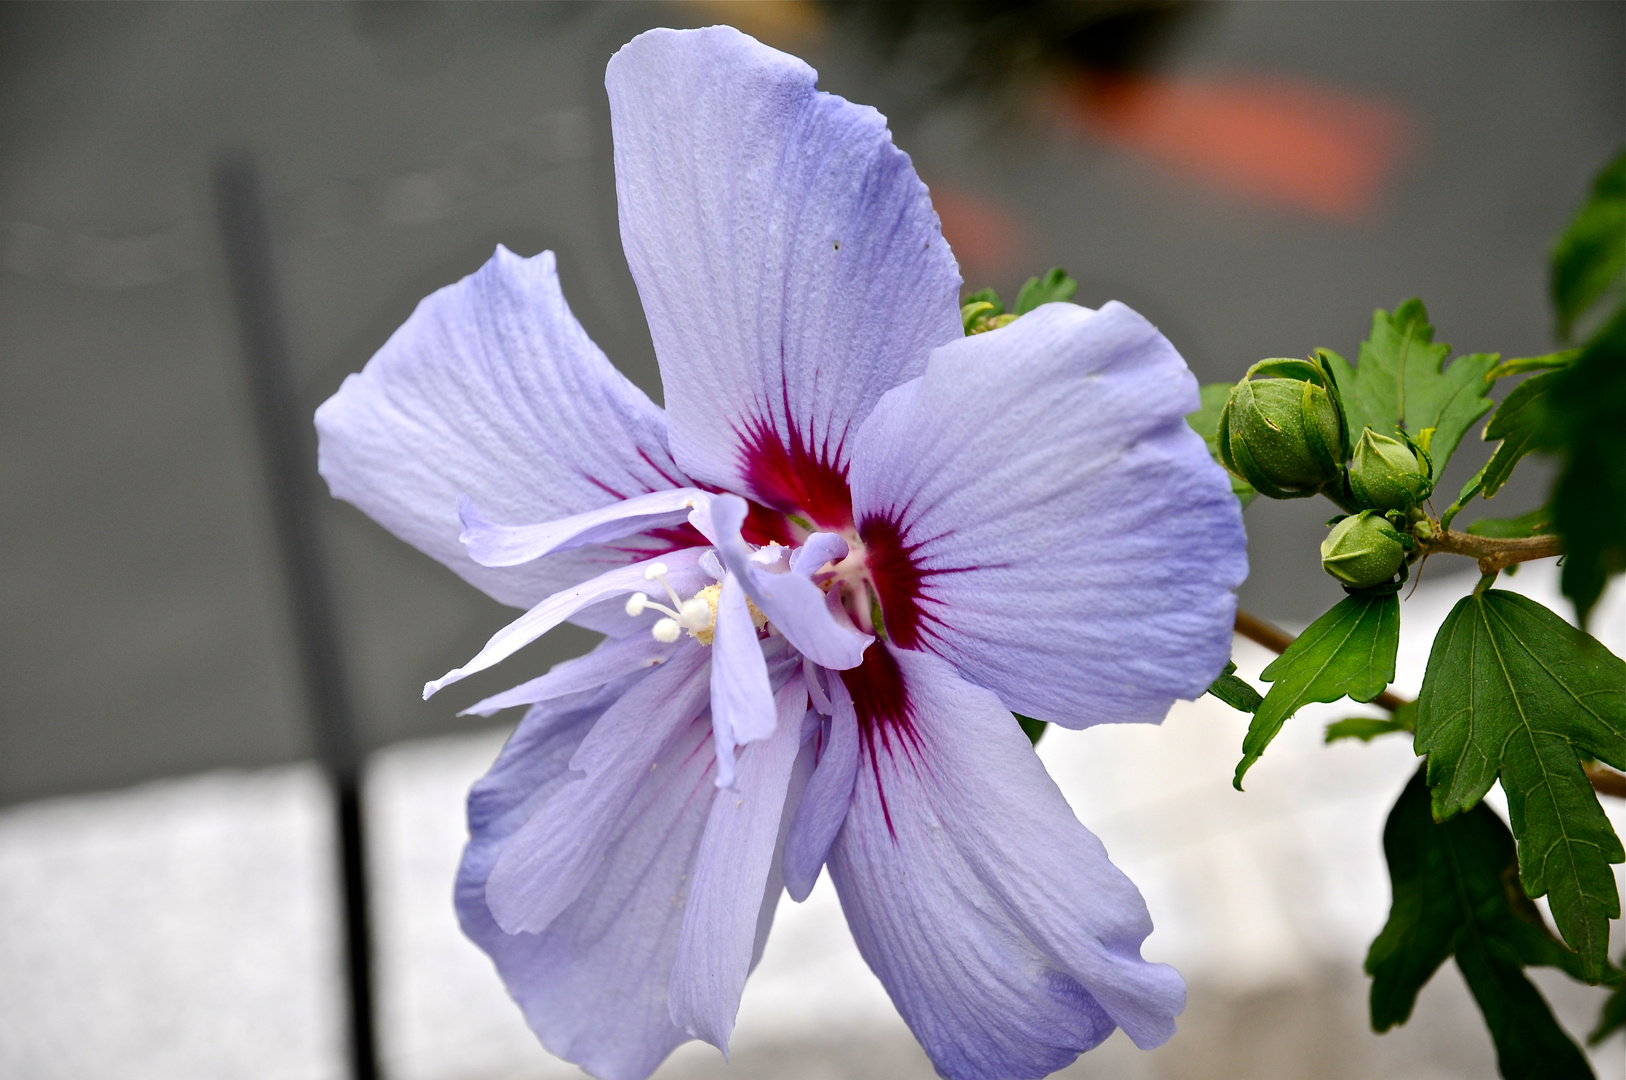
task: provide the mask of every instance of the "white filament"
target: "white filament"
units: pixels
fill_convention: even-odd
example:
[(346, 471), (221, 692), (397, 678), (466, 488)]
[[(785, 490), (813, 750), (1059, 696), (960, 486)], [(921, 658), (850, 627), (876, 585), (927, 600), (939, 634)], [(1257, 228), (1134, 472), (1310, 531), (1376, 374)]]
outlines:
[(657, 581), (664, 588), (672, 602), (671, 607), (657, 602), (647, 594), (635, 592), (628, 597), (625, 607), (628, 616), (637, 616), (651, 608), (667, 616), (653, 624), (650, 631), (656, 640), (666, 643), (675, 642), (685, 629), (705, 644), (710, 644), (715, 618), (714, 609), (716, 586), (710, 586), (712, 600), (707, 600), (707, 590), (685, 601), (680, 599), (666, 578), (667, 569), (664, 564), (654, 563), (644, 571), (646, 580)]

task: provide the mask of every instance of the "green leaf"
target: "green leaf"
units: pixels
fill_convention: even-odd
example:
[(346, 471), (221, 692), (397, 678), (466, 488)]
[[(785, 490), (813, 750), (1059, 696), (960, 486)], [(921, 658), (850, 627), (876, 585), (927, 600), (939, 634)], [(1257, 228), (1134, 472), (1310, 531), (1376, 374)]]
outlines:
[(1560, 448), (1564, 464), (1552, 492), (1555, 528), (1562, 538), (1566, 552), (1560, 583), (1564, 594), (1575, 603), (1582, 626), (1611, 576), (1626, 570), (1626, 308), (1618, 308), (1569, 368), (1554, 374), (1547, 395), (1545, 444)]
[(1553, 517), (1551, 508), (1541, 507), (1516, 517), (1503, 519), (1489, 518), (1479, 519), (1467, 527), (1466, 532), (1473, 535), (1502, 539), (1510, 539), (1539, 535), (1551, 530)]
[(1408, 1020), (1419, 992), (1446, 958), (1454, 955), (1495, 1042), (1499, 1070), (1504, 1078), (1555, 1080), (1593, 1076), (1584, 1054), (1557, 1024), (1549, 1007), (1521, 970), (1528, 965), (1550, 965), (1577, 973), (1577, 958), (1552, 937), (1536, 908), (1517, 886), (1514, 844), (1505, 824), (1484, 805), (1441, 825), (1431, 818), (1428, 791), (1420, 771), (1408, 784), (1388, 817), (1383, 839), (1394, 897), (1388, 921), (1370, 948), (1364, 967), (1373, 978), (1370, 997), (1371, 1026), (1379, 1033)]
[(1238, 711), (1251, 713), (1257, 710), (1263, 699), (1256, 689), (1235, 674), (1236, 666), (1234, 662), (1228, 661), (1222, 673), (1208, 689), (1207, 693), (1217, 698)]
[(1218, 455), (1214, 452), (1220, 415), (1233, 387), (1231, 383), (1214, 383), (1200, 386), (1200, 406), (1198, 410), (1187, 415), (1188, 424), (1208, 443), (1212, 454), (1218, 461)]
[(1352, 717), (1327, 725), (1324, 741), (1329, 744), (1340, 739), (1353, 738), (1368, 742), (1380, 735), (1410, 730), (1390, 718)]
[[(1204, 439), (1212, 458), (1224, 467), (1219, 454), (1217, 436), (1220, 415), (1234, 385), (1227, 383), (1206, 384), (1200, 388), (1201, 408), (1187, 416), (1188, 424)], [(1245, 507), (1257, 496), (1256, 490), (1244, 480), (1227, 470), (1233, 492)]]
[(1626, 663), (1534, 601), (1509, 591), (1488, 590), (1464, 597), (1448, 615), (1434, 642), (1420, 695), (1415, 749), (1426, 755), (1435, 818), (1444, 820), (1476, 806), (1498, 777), (1507, 796), (1525, 890), (1534, 898), (1547, 894), (1561, 934), (1583, 959), (1589, 979), (1596, 980), (1604, 969), (1609, 920), (1620, 912), (1611, 866), (1626, 856), (1581, 767), (1581, 755), (1594, 756), (1620, 769), (1626, 756)]
[(1618, 289), (1626, 268), (1626, 151), (1611, 161), (1595, 180), (1591, 196), (1557, 241), (1552, 252), (1552, 294), (1558, 317), (1559, 338), (1568, 339), (1575, 323), (1607, 293)]
[(1346, 695), (1363, 703), (1377, 698), (1393, 680), (1398, 643), (1399, 603), (1396, 594), (1378, 597), (1351, 594), (1319, 618), (1261, 673), (1262, 679), (1273, 683), (1251, 722), (1243, 744), (1243, 756), (1236, 769), (1232, 785), (1241, 791), (1241, 780), (1290, 717), (1307, 702), (1333, 702)]
[(1587, 1039), (1588, 1045), (1596, 1045), (1602, 1042), (1615, 1032), (1626, 1027), (1626, 980), (1620, 980), (1616, 985), (1611, 995), (1607, 998), (1601, 1011), (1598, 1023)]
[(1045, 303), (1067, 301), (1073, 297), (1079, 284), (1058, 267), (1050, 270), (1043, 278), (1038, 277), (1028, 278), (1019, 292), (1013, 308), (1014, 314), (1020, 316)]
[(1354, 738), (1366, 743), (1379, 735), (1413, 731), (1415, 726), (1416, 702), (1407, 702), (1391, 716), (1386, 718), (1352, 717), (1329, 724), (1326, 730), (1324, 742), (1331, 743), (1339, 739)]
[(1457, 498), (1440, 517), (1440, 527), (1442, 531), (1448, 529), (1454, 518), (1482, 490), (1485, 474), (1489, 466), (1489, 461), (1464, 484)]
[(995, 316), (1005, 313), (1005, 309), (996, 290), (992, 288), (985, 288), (967, 296), (961, 308), (974, 304), (986, 303), (990, 305), (991, 310), (986, 313)]
[(1483, 471), (1483, 496), (1488, 499), (1494, 496), (1506, 482), (1519, 460), (1533, 450), (1545, 449), (1550, 424), (1547, 413), (1547, 393), (1564, 372), (1553, 371), (1530, 378), (1514, 388), (1500, 404), (1485, 430), (1484, 437), (1488, 440), (1502, 440)]
[(1450, 345), (1433, 343), (1433, 330), (1422, 302), (1413, 298), (1403, 303), (1391, 314), (1380, 309), (1374, 313), (1370, 334), (1360, 349), (1358, 367), (1351, 370), (1346, 360), (1324, 350), (1341, 387), (1352, 436), (1368, 425), (1381, 434), (1393, 435), (1403, 429), (1417, 439), (1425, 429), (1435, 429), (1427, 448), (1435, 463), (1436, 475), (1441, 474), (1462, 436), (1492, 404), (1485, 396), (1490, 386), (1485, 377), (1499, 359), (1495, 354), (1465, 354), (1446, 367)]
[(1484, 376), (1489, 383), (1505, 377), (1539, 371), (1546, 371), (1568, 366), (1581, 352), (1577, 349), (1570, 349), (1539, 356), (1515, 358), (1499, 362)]
[(1025, 734), (1030, 738), (1030, 742), (1036, 746), (1047, 728), (1047, 722), (1018, 714), (1013, 714)]

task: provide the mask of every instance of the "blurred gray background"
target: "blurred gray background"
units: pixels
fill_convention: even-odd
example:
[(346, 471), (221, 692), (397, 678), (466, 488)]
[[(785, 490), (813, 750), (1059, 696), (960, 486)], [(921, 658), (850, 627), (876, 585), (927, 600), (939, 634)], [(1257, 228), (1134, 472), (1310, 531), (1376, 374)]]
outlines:
[[(0, 518), (0, 803), (217, 766), (293, 761), (309, 753), (260, 464), (209, 188), (210, 167), (221, 151), (245, 146), (258, 154), (272, 205), (278, 266), (301, 392), (312, 411), (434, 289), (476, 269), (499, 241), (524, 254), (556, 249), (569, 302), (595, 339), (635, 381), (660, 398), (653, 354), (617, 233), (603, 65), (615, 48), (649, 25), (710, 23), (719, 8), (682, 4), (9, 5), (0, 10), (0, 470), (6, 510)], [(1161, 325), (1204, 381), (1234, 380), (1252, 360), (1328, 346), (1353, 355), (1375, 307), (1422, 295), (1443, 341), (1516, 356), (1552, 347), (1544, 252), (1623, 131), (1623, 8), (1618, 4), (1440, 4), (1248, 4), (1202, 8), (1168, 34), (1154, 69), (1173, 78), (1286, 78), (1374, 104), (1407, 125), (1399, 157), (1362, 213), (1346, 220), (1228, 190), (1113, 142), (1076, 134), (1049, 109), (925, 92), (918, 74), (935, 63), (929, 41), (886, 57), (856, 35), (741, 4), (719, 9), (809, 58), (827, 89), (880, 108), (933, 190), (945, 191), (945, 231), (965, 233), (967, 286), (1012, 288), (1026, 276), (1062, 264), (1082, 281), (1081, 303), (1124, 299)], [(498, 672), (421, 703), (416, 688), (468, 656), (508, 614), (344, 505), (330, 505), (325, 521), (358, 708), (371, 744), (461, 727), (452, 714), (511, 676)], [(1253, 568), (1244, 603), (1266, 617), (1305, 622), (1338, 595), (1315, 559), (1323, 507), (1261, 501), (1248, 511)], [(1528, 466), (1523, 487), (1498, 497), (1509, 513), (1532, 507), (1542, 479)], [(1478, 465), (1485, 448), (1470, 437), (1445, 489)], [(584, 643), (564, 635), (540, 647), (567, 656)]]
[[(603, 68), (610, 53), (645, 27), (730, 21), (810, 60), (826, 89), (880, 108), (934, 194), (971, 289), (992, 284), (1009, 294), (1024, 277), (1061, 264), (1081, 280), (1080, 303), (1123, 299), (1161, 325), (1203, 381), (1233, 380), (1254, 360), (1328, 346), (1353, 357), (1374, 309), (1420, 294), (1442, 338), (1463, 350), (1525, 355), (1553, 347), (1545, 251), (1626, 129), (1626, 6), (1616, 3), (1210, 4), (1174, 17), (1137, 72), (1154, 116), (1103, 107), (1102, 86), (1061, 72), (999, 91), (947, 92), (933, 80), (952, 44), (926, 32), (883, 50), (848, 16), (803, 4), (100, 4), (0, 5), (0, 657), (0, 805), (218, 769), (297, 764), (313, 753), (209, 182), (220, 153), (245, 148), (257, 155), (270, 202), (277, 264), (300, 391), (310, 411), (361, 366), (425, 294), (476, 269), (499, 242), (525, 255), (553, 248), (573, 310), (614, 361), (659, 401), (654, 355), (619, 244)], [(424, 704), (417, 688), (469, 656), (512, 615), (341, 503), (329, 504), (323, 518), (355, 700), (369, 746), (472, 730), (455, 710), (517, 679), (512, 669), (475, 677)], [(1301, 626), (1339, 595), (1316, 561), (1323, 505), (1259, 501), (1247, 512), (1253, 573), (1243, 603), (1262, 616)], [(1492, 508), (1504, 516), (1535, 506), (1547, 479), (1534, 461)], [(589, 635), (560, 631), (526, 654), (528, 672), (582, 649)], [(1236, 164), (1253, 139), (1288, 162), (1275, 180)], [(1442, 488), (1453, 492), (1487, 452), (1469, 437)]]

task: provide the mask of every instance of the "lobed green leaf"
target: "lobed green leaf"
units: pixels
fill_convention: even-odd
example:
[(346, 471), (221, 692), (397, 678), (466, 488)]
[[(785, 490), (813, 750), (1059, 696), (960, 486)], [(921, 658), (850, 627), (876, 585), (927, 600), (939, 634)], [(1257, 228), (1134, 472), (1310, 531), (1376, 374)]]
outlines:
[(1563, 538), (1566, 553), (1561, 576), (1561, 590), (1574, 602), (1583, 625), (1611, 575), (1626, 571), (1626, 308), (1618, 308), (1569, 368), (1553, 373), (1546, 395), (1544, 445), (1558, 448), (1564, 463), (1552, 493), (1555, 528)]
[(1558, 317), (1558, 335), (1567, 340), (1577, 321), (1611, 290), (1617, 290), (1626, 268), (1626, 152), (1622, 152), (1596, 177), (1591, 195), (1556, 243), (1551, 256), (1553, 298)]
[(1488, 383), (1502, 378), (1534, 372), (1547, 371), (1568, 366), (1579, 355), (1580, 349), (1570, 349), (1538, 356), (1514, 358), (1498, 362), (1485, 376)]
[(1514, 388), (1500, 404), (1483, 433), (1486, 440), (1500, 440), (1500, 444), (1482, 472), (1482, 492), (1484, 499), (1492, 498), (1506, 482), (1519, 460), (1533, 450), (1548, 449), (1550, 421), (1547, 408), (1547, 393), (1564, 372), (1552, 371), (1532, 377)]
[(1020, 316), (1045, 303), (1069, 301), (1075, 294), (1079, 284), (1058, 267), (1052, 269), (1042, 277), (1029, 277), (1020, 290), (1012, 310), (1015, 315)]
[(1587, 1078), (1593, 1075), (1582, 1052), (1558, 1025), (1545, 1001), (1523, 973), (1524, 966), (1545, 965), (1580, 974), (1579, 958), (1553, 938), (1538, 910), (1517, 886), (1514, 843), (1504, 822), (1483, 804), (1445, 823), (1435, 823), (1430, 811), (1430, 797), (1421, 769), (1406, 786), (1386, 821), (1383, 839), (1394, 898), (1387, 923), (1371, 945), (1364, 967), (1373, 980), (1370, 992), (1371, 1023), (1379, 1033), (1408, 1020), (1419, 992), (1446, 958), (1454, 956), (1496, 1042), (1499, 1071), (1506, 1078)]
[(1615, 1032), (1626, 1028), (1626, 980), (1620, 980), (1601, 1009), (1598, 1023), (1587, 1039), (1589, 1045), (1596, 1045), (1602, 1042)]
[(1450, 613), (1434, 641), (1418, 703), (1416, 750), (1426, 755), (1435, 818), (1442, 821), (1475, 807), (1498, 778), (1507, 796), (1525, 890), (1534, 898), (1547, 894), (1562, 936), (1580, 956), (1590, 980), (1604, 972), (1609, 923), (1620, 911), (1611, 865), (1626, 856), (1582, 769), (1580, 756), (1590, 755), (1620, 768), (1626, 755), (1626, 663), (1534, 601), (1509, 591), (1487, 590), (1463, 598)]
[(1273, 683), (1251, 721), (1232, 783), (1240, 791), (1242, 779), (1290, 717), (1307, 702), (1331, 702), (1345, 696), (1364, 703), (1378, 697), (1394, 678), (1399, 626), (1399, 603), (1396, 594), (1384, 596), (1350, 595), (1319, 618), (1261, 673), (1262, 679)]
[(1469, 354), (1445, 366), (1451, 346), (1433, 341), (1434, 332), (1421, 301), (1414, 298), (1399, 305), (1392, 314), (1380, 309), (1375, 311), (1368, 339), (1361, 345), (1356, 368), (1330, 350), (1322, 350), (1340, 386), (1351, 433), (1356, 435), (1364, 426), (1389, 436), (1404, 430), (1421, 443), (1425, 430), (1434, 429), (1426, 448), (1435, 461), (1436, 475), (1441, 474), (1464, 433), (1491, 405), (1486, 377), (1500, 359), (1494, 354)]

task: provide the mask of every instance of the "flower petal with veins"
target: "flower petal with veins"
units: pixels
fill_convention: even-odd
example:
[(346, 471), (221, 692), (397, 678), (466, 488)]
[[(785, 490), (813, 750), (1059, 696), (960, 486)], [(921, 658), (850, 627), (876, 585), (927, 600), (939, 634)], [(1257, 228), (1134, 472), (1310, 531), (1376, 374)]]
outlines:
[(479, 272), (434, 295), (318, 413), (322, 471), (333, 491), (497, 598), (529, 609), (427, 692), (500, 662), (567, 618), (610, 635), (596, 650), (468, 710), (533, 705), (490, 772), (473, 789), (456, 909), (546, 1047), (605, 1080), (643, 1080), (691, 1034), (727, 1048), (747, 974), (758, 958), (782, 887), (801, 900), (827, 865), (860, 948), (942, 1075), (955, 1080), (1046, 1076), (1121, 1027), (1141, 1047), (1167, 1039), (1185, 994), (1178, 974), (1139, 955), (1151, 922), (1139, 895), (1060, 797), (1009, 710), (1069, 724), (1160, 719), (1173, 698), (1201, 693), (1226, 659), (1244, 540), (1229, 483), (1184, 422), (1196, 385), (1171, 344), (1128, 308), (1046, 305), (989, 334), (961, 336), (958, 273), (923, 187), (876, 112), (816, 90), (812, 69), (727, 27), (642, 34), (613, 57), (607, 73), (622, 235), (661, 368), (670, 418), (616, 373), (564, 306), (551, 253), (523, 260), (502, 249)]

